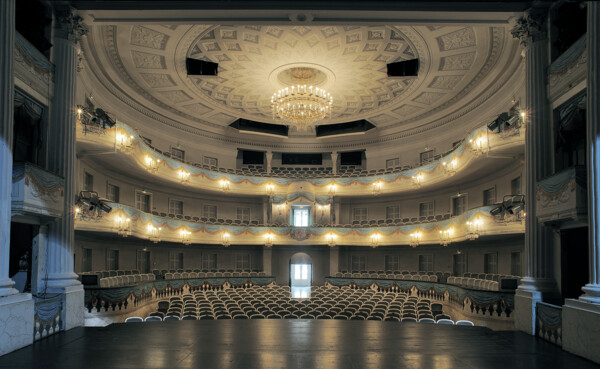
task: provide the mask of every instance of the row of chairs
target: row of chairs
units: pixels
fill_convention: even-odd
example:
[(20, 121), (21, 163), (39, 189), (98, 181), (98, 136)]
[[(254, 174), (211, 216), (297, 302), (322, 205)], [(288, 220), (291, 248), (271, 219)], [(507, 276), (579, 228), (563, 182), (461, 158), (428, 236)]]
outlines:
[(186, 279), (193, 278), (230, 277), (259, 277), (266, 276), (266, 272), (185, 272), (179, 273), (168, 273), (164, 274), (164, 279), (170, 280), (171, 279)]
[(98, 275), (99, 278), (103, 278), (116, 276), (131, 275), (140, 274), (140, 270), (104, 270), (102, 271), (95, 271), (83, 272), (77, 273), (81, 276), (82, 275)]
[(135, 274), (131, 275), (125, 275), (117, 276), (102, 278), (99, 281), (99, 285), (104, 288), (109, 287), (117, 287), (136, 284), (148, 281), (152, 281), (156, 279), (155, 274)]
[(389, 273), (391, 274), (365, 273), (343, 273), (339, 272), (335, 274), (335, 277), (340, 278), (358, 278), (381, 279), (385, 279), (408, 280), (420, 281), (435, 282), (439, 282), (439, 277), (436, 275), (430, 275), (408, 274), (397, 274)]

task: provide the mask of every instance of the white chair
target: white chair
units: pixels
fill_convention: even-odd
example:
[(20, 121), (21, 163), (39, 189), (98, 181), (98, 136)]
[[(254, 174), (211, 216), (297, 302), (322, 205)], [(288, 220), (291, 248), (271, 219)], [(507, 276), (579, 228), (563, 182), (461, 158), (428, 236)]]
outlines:
[(100, 287), (103, 288), (109, 287), (109, 284), (107, 278), (101, 278), (100, 281)]
[(165, 273), (165, 279), (173, 279), (173, 274), (171, 273)]
[(434, 324), (436, 323), (434, 319), (430, 318), (422, 318), (418, 320), (419, 323)]
[(439, 319), (438, 321), (437, 319), (437, 324), (449, 325), (453, 325), (455, 324), (453, 320), (449, 319)]
[(474, 326), (474, 323), (472, 321), (464, 320), (458, 320), (455, 324), (455, 325), (466, 326)]
[(125, 319), (125, 323), (139, 323), (144, 322), (144, 319), (141, 317), (130, 317)]
[(438, 282), (438, 276), (436, 275), (433, 275), (429, 276), (429, 282)]
[(157, 316), (148, 316), (150, 317), (146, 317), (144, 321), (147, 322), (161, 322), (163, 321), (161, 317)]

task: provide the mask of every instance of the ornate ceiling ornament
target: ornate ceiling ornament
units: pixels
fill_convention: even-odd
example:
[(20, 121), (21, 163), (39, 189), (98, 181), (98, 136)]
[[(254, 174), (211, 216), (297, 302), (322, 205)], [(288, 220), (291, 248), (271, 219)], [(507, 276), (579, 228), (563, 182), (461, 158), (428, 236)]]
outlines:
[(533, 8), (526, 12), (524, 16), (516, 20), (516, 24), (511, 31), (512, 37), (518, 38), (523, 46), (527, 47), (530, 42), (534, 42), (545, 39), (547, 34), (546, 26), (547, 12), (545, 9)]

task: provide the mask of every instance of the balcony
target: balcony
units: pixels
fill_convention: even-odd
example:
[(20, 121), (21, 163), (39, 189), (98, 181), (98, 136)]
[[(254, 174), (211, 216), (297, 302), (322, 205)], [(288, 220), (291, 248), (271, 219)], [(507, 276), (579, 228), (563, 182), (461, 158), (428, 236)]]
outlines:
[(543, 180), (538, 182), (536, 194), (537, 201), (536, 206), (537, 217), (540, 222), (549, 223), (572, 221), (581, 221), (585, 222), (587, 217), (587, 179), (585, 167), (572, 167), (551, 176)]
[(41, 216), (58, 218), (62, 217), (64, 209), (64, 179), (56, 175), (34, 165), (29, 163), (15, 163), (13, 167), (11, 205), (13, 216)]

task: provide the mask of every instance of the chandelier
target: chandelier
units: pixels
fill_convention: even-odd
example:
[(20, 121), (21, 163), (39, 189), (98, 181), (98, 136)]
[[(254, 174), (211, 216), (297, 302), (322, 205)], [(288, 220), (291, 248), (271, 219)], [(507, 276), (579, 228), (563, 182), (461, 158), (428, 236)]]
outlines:
[(273, 94), (271, 101), (272, 112), (274, 120), (277, 117), (299, 128), (303, 128), (325, 118), (331, 111), (333, 100), (330, 94), (325, 90), (321, 88), (307, 85), (297, 85), (282, 89)]

